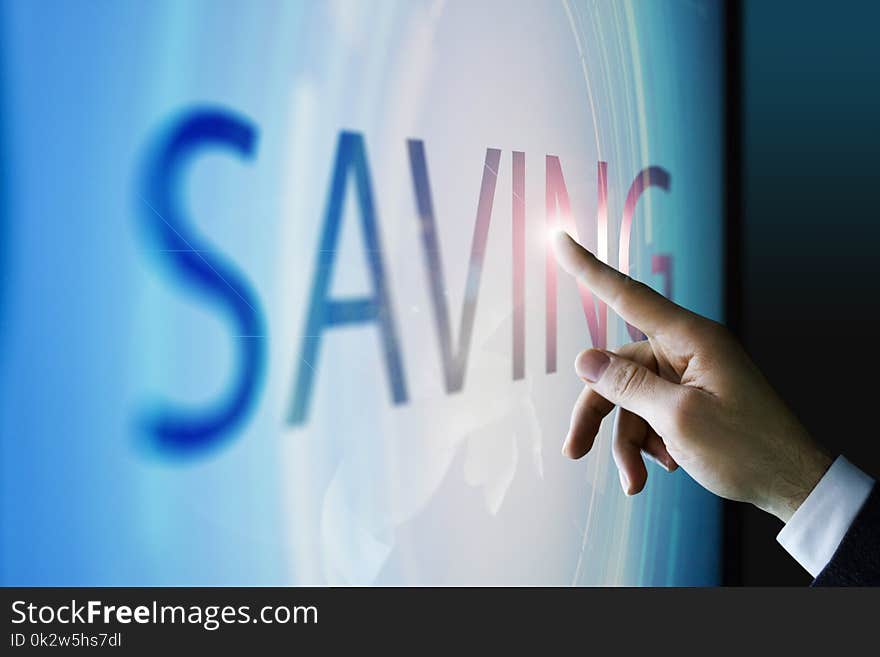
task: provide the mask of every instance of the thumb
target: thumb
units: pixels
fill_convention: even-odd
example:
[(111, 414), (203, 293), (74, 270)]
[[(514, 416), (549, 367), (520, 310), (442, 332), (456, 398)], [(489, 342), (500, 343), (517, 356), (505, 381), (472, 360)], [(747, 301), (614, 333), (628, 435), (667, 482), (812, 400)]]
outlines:
[(665, 418), (677, 405), (680, 386), (662, 378), (644, 366), (610, 352), (596, 349), (590, 349), (579, 353), (575, 363), (577, 375), (584, 380), (600, 395), (609, 401), (644, 418), (656, 430), (661, 429), (668, 425)]

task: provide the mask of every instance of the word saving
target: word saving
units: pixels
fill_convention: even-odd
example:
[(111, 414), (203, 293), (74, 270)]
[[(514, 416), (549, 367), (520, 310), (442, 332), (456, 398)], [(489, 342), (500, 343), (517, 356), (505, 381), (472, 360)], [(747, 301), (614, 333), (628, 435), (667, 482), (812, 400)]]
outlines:
[[(405, 404), (409, 397), (404, 365), (400, 353), (394, 308), (388, 287), (364, 137), (359, 133), (343, 131), (339, 135), (318, 251), (288, 421), (297, 426), (306, 422), (325, 331), (353, 324), (374, 324), (378, 332), (393, 404)], [(150, 150), (142, 186), (143, 214), (151, 241), (157, 243), (170, 270), (183, 286), (224, 310), (238, 336), (265, 336), (265, 321), (258, 298), (248, 280), (237, 268), (202, 241), (182, 211), (182, 174), (195, 154), (209, 148), (223, 148), (244, 159), (255, 156), (257, 131), (249, 120), (227, 109), (196, 109), (181, 116)], [(455, 393), (463, 388), (501, 151), (487, 147), (471, 248), (467, 281), (457, 341), (453, 339), (444, 287), (444, 277), (424, 144), (415, 138), (406, 142), (434, 318), (447, 393)], [(243, 423), (258, 396), (266, 365), (266, 341), (261, 339), (237, 340), (239, 370), (222, 400), (199, 413), (165, 405), (149, 415), (146, 429), (158, 448), (180, 453), (199, 452), (230, 435)], [(358, 298), (334, 299), (330, 293), (348, 179), (353, 177), (372, 294)], [(512, 156), (512, 262), (513, 294), (512, 379), (525, 377), (525, 153), (513, 151)], [(628, 273), (630, 236), (636, 201), (649, 186), (669, 190), (670, 176), (664, 169), (651, 165), (638, 173), (629, 188), (622, 213), (618, 255), (621, 271)], [(577, 235), (559, 157), (546, 155), (546, 219), (548, 230), (557, 226)], [(556, 372), (556, 263), (548, 248), (546, 260), (546, 373)], [(605, 347), (607, 307), (581, 285), (579, 291), (592, 342), (596, 347)], [(600, 258), (607, 261), (607, 162), (598, 162), (597, 234)], [(667, 296), (671, 296), (671, 257), (655, 254), (651, 271), (665, 275)], [(627, 327), (635, 340), (641, 337), (633, 327)]]

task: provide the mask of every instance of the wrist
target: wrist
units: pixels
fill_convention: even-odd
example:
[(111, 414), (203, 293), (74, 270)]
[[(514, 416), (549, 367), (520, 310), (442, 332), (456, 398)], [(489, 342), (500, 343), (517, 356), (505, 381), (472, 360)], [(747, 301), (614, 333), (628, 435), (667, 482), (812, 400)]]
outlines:
[(789, 459), (782, 460), (779, 467), (771, 474), (769, 485), (769, 493), (762, 504), (756, 505), (786, 523), (803, 503), (829, 469), (833, 461), (827, 453), (812, 442), (798, 446)]

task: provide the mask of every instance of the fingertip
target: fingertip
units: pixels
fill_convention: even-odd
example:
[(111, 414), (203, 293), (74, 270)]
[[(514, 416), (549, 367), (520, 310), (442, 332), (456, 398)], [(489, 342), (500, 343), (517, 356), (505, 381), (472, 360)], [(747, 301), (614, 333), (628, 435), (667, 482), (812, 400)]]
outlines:
[(568, 233), (563, 228), (554, 227), (550, 229), (549, 234), (550, 240), (554, 248), (558, 250), (561, 249), (566, 248), (574, 241)]
[(590, 448), (584, 449), (582, 447), (578, 449), (577, 441), (573, 435), (569, 433), (564, 442), (562, 448), (562, 454), (572, 460), (578, 460), (587, 454)]
[(678, 468), (678, 464), (668, 455), (655, 455), (649, 451), (643, 450), (642, 452), (643, 456), (660, 468), (669, 473), (673, 472)]
[(564, 230), (556, 229), (552, 236), (551, 241), (558, 264), (569, 274), (576, 277), (582, 277), (585, 265), (588, 259), (595, 257)]
[(659, 436), (651, 430), (642, 446), (642, 453), (660, 467), (669, 473), (671, 473), (678, 469), (678, 464), (669, 452), (665, 444)]
[(619, 476), (622, 489), (625, 495), (629, 497), (636, 495), (642, 491), (646, 484), (646, 475), (641, 477), (631, 478), (622, 470), (619, 470)]
[(597, 382), (611, 363), (611, 358), (608, 353), (599, 349), (587, 349), (577, 355), (574, 366), (576, 374), (584, 381), (589, 384)]
[(619, 479), (622, 490), (626, 496), (630, 496), (630, 484), (629, 479), (627, 475), (622, 468), (619, 471)]

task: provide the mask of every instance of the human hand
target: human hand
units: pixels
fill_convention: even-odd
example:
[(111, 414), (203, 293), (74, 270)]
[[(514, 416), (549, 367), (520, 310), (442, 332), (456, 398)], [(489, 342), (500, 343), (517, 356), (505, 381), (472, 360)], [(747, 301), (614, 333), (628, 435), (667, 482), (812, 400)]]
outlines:
[(678, 465), (706, 489), (724, 498), (751, 503), (787, 522), (831, 464), (831, 459), (816, 444), (778, 396), (732, 335), (721, 325), (681, 307), (595, 258), (561, 230), (554, 238), (555, 255), (564, 269), (584, 283), (622, 318), (646, 334), (648, 340), (627, 344), (614, 352), (590, 349), (577, 355), (575, 371), (586, 384), (574, 407), (563, 452), (572, 459), (582, 458), (591, 448), (603, 418), (616, 406), (620, 407), (613, 433), (612, 451), (624, 492), (630, 496), (643, 490), (647, 477), (643, 452), (672, 472)]

